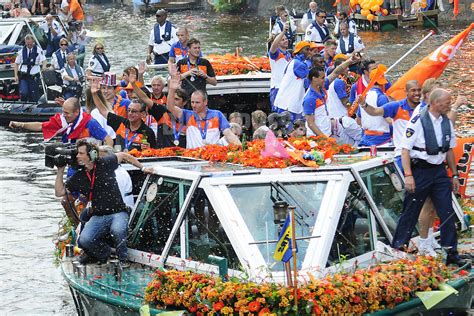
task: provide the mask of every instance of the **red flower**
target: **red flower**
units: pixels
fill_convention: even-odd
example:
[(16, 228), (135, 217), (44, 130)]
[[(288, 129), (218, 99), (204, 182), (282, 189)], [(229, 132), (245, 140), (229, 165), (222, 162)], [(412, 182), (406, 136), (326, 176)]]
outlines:
[(465, 270), (462, 270), (458, 273), (462, 276), (464, 276), (469, 274), (469, 272)]
[(213, 310), (217, 312), (221, 310), (224, 306), (224, 303), (220, 301), (213, 304)]
[(198, 308), (199, 307), (195, 304), (196, 305), (193, 305), (189, 307), (188, 306), (188, 311), (192, 313), (196, 312)]
[(258, 312), (258, 316), (264, 316), (268, 314), (270, 314), (270, 309), (265, 307), (266, 308), (261, 309), (259, 313)]
[(261, 305), (260, 302), (256, 301), (253, 301), (249, 303), (248, 308), (250, 312), (257, 312), (261, 309)]
[(357, 304), (361, 302), (361, 298), (359, 296), (355, 296), (354, 298), (353, 296), (353, 302)]

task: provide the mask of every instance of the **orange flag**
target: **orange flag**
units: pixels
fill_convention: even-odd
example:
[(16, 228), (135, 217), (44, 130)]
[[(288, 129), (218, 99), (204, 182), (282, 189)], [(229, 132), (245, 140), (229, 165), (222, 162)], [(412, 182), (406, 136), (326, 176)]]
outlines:
[(469, 179), (470, 169), (474, 153), (474, 137), (470, 137), (466, 138), (456, 138), (456, 147), (453, 149), (455, 160), (457, 164), (457, 169), (459, 176), (460, 187), (459, 190), (459, 194), (464, 197), (469, 196), (474, 196), (473, 192), (465, 192), (468, 186), (468, 182), (474, 181), (473, 179)]
[[(376, 70), (375, 74), (370, 80), (366, 87), (360, 95), (360, 97), (365, 97), (366, 95), (375, 84), (377, 80), (384, 76), (385, 72), (387, 71), (387, 67), (383, 64), (379, 64)], [(348, 113), (349, 117), (352, 117), (355, 113), (358, 107), (358, 104), (357, 99), (353, 104)]]
[(424, 81), (430, 78), (437, 78), (442, 74), (444, 70), (474, 26), (473, 22), (468, 28), (439, 47), (427, 56), (396, 81), (386, 93), (398, 101), (406, 97), (405, 86), (407, 81), (416, 80), (422, 85)]

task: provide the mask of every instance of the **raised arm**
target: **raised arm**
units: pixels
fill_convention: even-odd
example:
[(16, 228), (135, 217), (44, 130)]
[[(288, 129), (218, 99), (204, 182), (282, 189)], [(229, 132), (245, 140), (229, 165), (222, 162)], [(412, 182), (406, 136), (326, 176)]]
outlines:
[(342, 72), (352, 64), (357, 62), (361, 59), (360, 58), (358, 54), (354, 54), (344, 62), (334, 69), (328, 77), (328, 79), (329, 83), (330, 83), (336, 79)]
[(140, 89), (137, 84), (136, 81), (137, 76), (134, 69), (131, 69), (129, 75), (129, 81), (131, 85), (133, 88), (133, 90), (140, 100), (144, 102), (146, 105), (149, 110), (153, 105), (154, 103), (145, 93), (145, 92)]
[(65, 195), (66, 194), (66, 190), (64, 182), (64, 172), (65, 168), (64, 166), (62, 167), (58, 167), (57, 174), (55, 181), (55, 196), (57, 197), (61, 197)]
[(273, 54), (276, 52), (283, 37), (288, 30), (288, 23), (286, 23), (285, 22), (283, 31), (278, 34), (274, 39), (270, 47), (269, 52)]
[(142, 172), (151, 174), (154, 171), (153, 168), (145, 168), (141, 162), (139, 162), (137, 158), (127, 153), (123, 152), (118, 152), (120, 153), (116, 153), (117, 159), (118, 159), (118, 163), (122, 163), (120, 162), (125, 161), (136, 167), (142, 171)]
[(171, 74), (171, 78), (168, 83), (168, 89), (167, 104), (166, 106), (168, 111), (172, 113), (177, 119), (181, 118), (183, 114), (183, 110), (175, 105), (174, 99), (175, 97), (176, 91), (180, 86), (180, 76), (177, 70), (176, 65), (172, 65), (171, 69), (170, 70)]
[(91, 79), (91, 92), (93, 99), (94, 104), (101, 114), (103, 116), (107, 119), (108, 113), (113, 111), (105, 104), (102, 101), (98, 96), (98, 92), (100, 89), (100, 84), (99, 82), (100, 78), (94, 77), (92, 78)]
[(455, 102), (451, 105), (451, 109), (447, 114), (448, 118), (452, 121), (453, 125), (455, 125), (457, 118), (457, 109), (468, 101), (466, 97), (462, 95), (458, 95), (458, 96)]

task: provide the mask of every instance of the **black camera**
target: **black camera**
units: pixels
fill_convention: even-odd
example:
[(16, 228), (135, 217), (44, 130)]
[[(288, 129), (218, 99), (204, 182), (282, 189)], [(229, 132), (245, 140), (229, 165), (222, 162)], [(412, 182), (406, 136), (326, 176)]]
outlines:
[(73, 144), (53, 143), (55, 144), (50, 144), (45, 147), (45, 166), (47, 167), (54, 168), (54, 166), (59, 167), (63, 167), (69, 165), (77, 168), (78, 166), (76, 158), (77, 154), (77, 150), (75, 145)]
[(287, 137), (288, 134), (290, 129), (291, 120), (291, 116), (290, 112), (286, 111), (285, 111), (281, 113), (274, 113), (270, 114), (267, 118), (270, 130), (272, 130), (277, 137)]

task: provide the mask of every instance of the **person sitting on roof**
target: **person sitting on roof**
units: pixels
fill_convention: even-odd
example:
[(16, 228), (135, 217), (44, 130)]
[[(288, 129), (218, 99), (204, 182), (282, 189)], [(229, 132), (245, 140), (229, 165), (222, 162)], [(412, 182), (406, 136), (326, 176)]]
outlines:
[[(294, 44), (296, 40), (296, 32), (297, 28), (295, 24), (293, 19), (289, 15), (287, 9), (282, 5), (280, 5), (275, 8), (275, 12), (277, 16), (271, 34), (278, 35), (283, 31), (288, 40), (288, 49), (293, 49)], [(287, 26), (285, 29), (285, 24)]]
[(221, 131), (229, 144), (242, 145), (237, 136), (231, 130), (229, 124), (223, 113), (217, 110), (212, 110), (207, 107), (207, 94), (200, 90), (194, 91), (191, 96), (191, 104), (192, 110), (182, 109), (178, 107), (174, 104), (174, 96), (180, 85), (179, 75), (173, 66), (171, 79), (168, 84), (169, 90), (168, 94), (167, 109), (177, 118), (182, 120), (186, 129), (186, 148), (195, 148), (210, 144), (216, 144), (219, 140), (221, 136)]
[(49, 13), (45, 18), (45, 20), (39, 24), (40, 27), (44, 32), (47, 36), (48, 42), (46, 50), (46, 57), (51, 57), (54, 52), (59, 49), (59, 42), (61, 38), (65, 36), (65, 34), (62, 28), (60, 23), (54, 19), (54, 17)]

